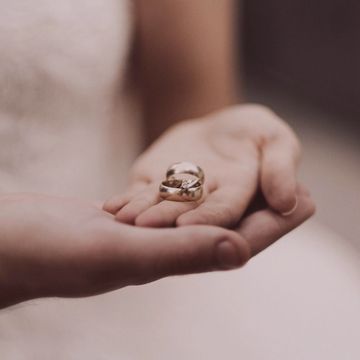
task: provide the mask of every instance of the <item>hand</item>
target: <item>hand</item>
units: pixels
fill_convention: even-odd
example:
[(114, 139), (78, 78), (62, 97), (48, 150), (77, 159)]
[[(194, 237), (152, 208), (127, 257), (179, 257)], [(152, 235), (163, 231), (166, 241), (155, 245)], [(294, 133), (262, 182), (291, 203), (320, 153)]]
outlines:
[(248, 246), (238, 234), (225, 229), (201, 226), (178, 229), (144, 229), (121, 224), (115, 220), (113, 216), (94, 205), (80, 200), (30, 194), (13, 194), (0, 197), (0, 308), (27, 299), (53, 296), (74, 297), (91, 295), (130, 285), (146, 283), (168, 275), (214, 270), (219, 266), (213, 256), (213, 252), (216, 244), (227, 240), (236, 245), (239, 266), (248, 259)]
[[(259, 188), (271, 208), (280, 213), (290, 213), (296, 208), (296, 170), (300, 155), (300, 143), (290, 128), (270, 110), (258, 105), (246, 105), (231, 108), (211, 115), (203, 119), (184, 122), (170, 129), (143, 154), (134, 165), (129, 189), (124, 195), (116, 196), (105, 203), (104, 210), (114, 214), (118, 220), (124, 223), (153, 227), (163, 227), (177, 225), (204, 224), (232, 227), (238, 223)], [(185, 202), (161, 201), (158, 195), (159, 184), (164, 178), (167, 167), (177, 161), (191, 161), (204, 169), (206, 179), (205, 184), (206, 195), (204, 201)]]
[(33, 298), (54, 296), (71, 297), (89, 296), (130, 285), (144, 284), (166, 276), (229, 269), (241, 266), (253, 256), (309, 217), (313, 211), (313, 205), (304, 191), (299, 191), (299, 206), (301, 210), (286, 218), (281, 217), (269, 209), (256, 212), (245, 219), (236, 232), (212, 226), (187, 226), (173, 229), (145, 229), (121, 224), (111, 215), (90, 204), (78, 200), (30, 194), (0, 196), (0, 308)]

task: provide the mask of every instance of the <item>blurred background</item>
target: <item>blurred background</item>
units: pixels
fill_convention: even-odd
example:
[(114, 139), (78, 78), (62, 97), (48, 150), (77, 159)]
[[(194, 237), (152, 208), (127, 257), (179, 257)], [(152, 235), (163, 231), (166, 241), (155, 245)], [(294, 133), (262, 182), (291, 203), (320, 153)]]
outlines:
[(304, 145), (304, 157), (300, 177), (310, 188), (318, 206), (317, 217), (321, 222), (348, 239), (360, 249), (360, 121), (360, 15), (360, 2), (352, 0), (304, 0), (300, 1), (274, 0), (269, 1), (251, 0), (243, 3), (244, 20), (242, 24), (243, 41), (246, 96), (248, 100), (265, 104), (271, 107), (295, 128)]

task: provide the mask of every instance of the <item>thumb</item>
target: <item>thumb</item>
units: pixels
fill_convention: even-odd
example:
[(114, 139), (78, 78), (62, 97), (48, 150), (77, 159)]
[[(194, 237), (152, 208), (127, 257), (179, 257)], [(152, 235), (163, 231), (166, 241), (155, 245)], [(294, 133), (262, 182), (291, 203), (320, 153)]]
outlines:
[(134, 228), (136, 231), (136, 236), (130, 243), (133, 250), (133, 265), (140, 283), (150, 282), (166, 276), (197, 273), (219, 270), (225, 270), (239, 267), (245, 263), (250, 257), (250, 250), (248, 245), (244, 239), (236, 232), (212, 226), (193, 225), (169, 229)]

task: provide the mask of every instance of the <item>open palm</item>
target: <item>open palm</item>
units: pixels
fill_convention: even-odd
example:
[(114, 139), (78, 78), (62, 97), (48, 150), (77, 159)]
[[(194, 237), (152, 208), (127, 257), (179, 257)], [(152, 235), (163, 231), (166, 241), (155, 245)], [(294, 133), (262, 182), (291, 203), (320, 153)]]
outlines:
[[(105, 203), (104, 209), (114, 214), (119, 221), (140, 226), (161, 227), (177, 225), (207, 224), (232, 227), (239, 221), (251, 202), (259, 186), (270, 206), (282, 214), (291, 211), (296, 204), (296, 168), (300, 153), (299, 142), (289, 127), (269, 110), (257, 105), (247, 105), (234, 107), (201, 119), (186, 121), (170, 129), (139, 158), (132, 169), (129, 189), (124, 195), (116, 196)], [(159, 183), (164, 179), (167, 166), (180, 161), (190, 161), (200, 166), (205, 171), (205, 195), (201, 200), (194, 202), (175, 202), (160, 199), (158, 192)]]

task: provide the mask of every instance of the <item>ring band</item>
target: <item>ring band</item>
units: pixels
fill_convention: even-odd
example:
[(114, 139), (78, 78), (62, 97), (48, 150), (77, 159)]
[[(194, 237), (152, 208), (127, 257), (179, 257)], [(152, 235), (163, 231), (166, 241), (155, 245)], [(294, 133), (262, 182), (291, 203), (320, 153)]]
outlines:
[(189, 162), (180, 162), (172, 165), (166, 170), (166, 180), (162, 181), (159, 187), (160, 198), (173, 201), (196, 201), (202, 198), (203, 192), (203, 186), (205, 178), (203, 170), (200, 167)]
[(181, 174), (187, 174), (192, 175), (198, 178), (199, 179), (201, 184), (203, 184), (205, 179), (203, 170), (198, 166), (190, 162), (180, 162), (172, 165), (167, 169), (166, 176), (167, 179), (173, 177), (174, 175)]
[(199, 180), (194, 186), (187, 187), (183, 185), (183, 181), (179, 180), (164, 180), (160, 185), (159, 189), (160, 197), (166, 200), (177, 201), (197, 201), (202, 197), (203, 193), (203, 187)]

